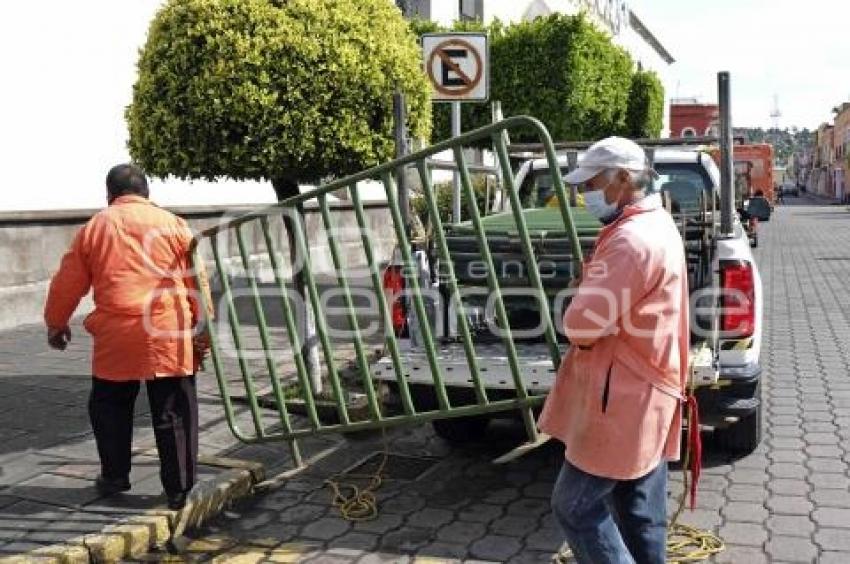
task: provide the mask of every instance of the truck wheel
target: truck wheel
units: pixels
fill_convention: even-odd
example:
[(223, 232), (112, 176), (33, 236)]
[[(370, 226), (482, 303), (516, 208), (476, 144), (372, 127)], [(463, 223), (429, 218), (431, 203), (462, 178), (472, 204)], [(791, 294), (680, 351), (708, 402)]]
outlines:
[(727, 428), (719, 429), (715, 430), (717, 443), (722, 450), (741, 455), (747, 455), (753, 452), (757, 448), (761, 441), (762, 437), (762, 409), (761, 402), (755, 412), (741, 419)]
[(485, 434), (491, 419), (489, 416), (468, 416), (436, 420), (432, 421), (432, 426), (436, 434), (441, 438), (451, 443), (468, 443), (482, 439)]

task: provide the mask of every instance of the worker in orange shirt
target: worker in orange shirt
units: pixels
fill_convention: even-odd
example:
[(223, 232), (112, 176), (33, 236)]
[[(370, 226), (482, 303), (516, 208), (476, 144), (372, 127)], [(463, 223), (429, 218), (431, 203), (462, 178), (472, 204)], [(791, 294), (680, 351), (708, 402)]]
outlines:
[[(93, 376), (89, 412), (102, 470), (95, 483), (99, 492), (106, 496), (129, 490), (134, 403), (141, 383), (145, 381), (161, 468), (160, 475), (170, 509), (181, 509), (197, 478), (198, 418), (195, 374), (205, 351), (204, 338), (195, 332), (199, 325), (199, 295), (190, 267), (189, 248), (192, 236), (185, 221), (151, 202), (145, 172), (131, 164), (113, 166), (106, 178), (108, 207), (96, 214), (77, 234), (50, 286), (44, 313), (50, 347), (63, 351), (71, 340), (69, 321), (82, 298), (93, 288), (95, 310), (85, 318), (84, 327), (93, 336)], [(209, 297), (208, 283), (201, 272), (202, 290)]]

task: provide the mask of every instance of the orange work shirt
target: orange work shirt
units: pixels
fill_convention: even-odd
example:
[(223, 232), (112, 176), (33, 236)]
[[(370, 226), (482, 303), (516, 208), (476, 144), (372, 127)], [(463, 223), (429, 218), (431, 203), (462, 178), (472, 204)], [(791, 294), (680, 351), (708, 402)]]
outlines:
[[(95, 309), (84, 321), (84, 327), (93, 336), (94, 346), (92, 365), (93, 376), (114, 381), (141, 380), (162, 377), (192, 375), (197, 368), (192, 339), (200, 310), (196, 284), (190, 268), (189, 248), (193, 236), (185, 221), (140, 196), (125, 195), (117, 198), (80, 229), (51, 282), (44, 312), (45, 323), (52, 328), (64, 328), (83, 297), (93, 288)], [(209, 298), (208, 284), (201, 270), (202, 289)]]
[(564, 330), (572, 345), (563, 360), (539, 420), (540, 429), (566, 444), (566, 458), (573, 465), (590, 474), (620, 480), (636, 479), (655, 468), (662, 459), (675, 460), (679, 457), (682, 395), (688, 376), (689, 324), (687, 269), (682, 241), (673, 219), (661, 206), (660, 196), (652, 194), (626, 207), (619, 218), (600, 232), (593, 255), (585, 267), (580, 285), (564, 316)]

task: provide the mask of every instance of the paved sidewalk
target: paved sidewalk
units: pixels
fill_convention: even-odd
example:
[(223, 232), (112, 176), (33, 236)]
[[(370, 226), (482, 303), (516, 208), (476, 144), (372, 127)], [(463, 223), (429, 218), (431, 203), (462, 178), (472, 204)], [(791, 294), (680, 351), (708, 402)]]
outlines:
[[(159, 474), (159, 464), (143, 386), (136, 405), (134, 449), (131, 492), (107, 499), (101, 498), (93, 486), (93, 481), (99, 470), (97, 454), (88, 419), (87, 404), (90, 381), (90, 339), (78, 322), (72, 326), (73, 342), (64, 353), (47, 348), (43, 327), (27, 326), (0, 333), (0, 558), (68, 541), (132, 519), (159, 517), (158, 527), (162, 528), (164, 515), (173, 527), (175, 514), (165, 510)], [(233, 489), (233, 476), (255, 482), (262, 472), (230, 469), (224, 457), (261, 462), (267, 475), (291, 465), (286, 445), (245, 446), (235, 440), (225, 422), (215, 379), (209, 372), (198, 376), (201, 457), (199, 479), (220, 496), (223, 487)], [(109, 550), (138, 553), (147, 547), (128, 545), (146, 542), (130, 535), (131, 543), (125, 540)], [(307, 443), (306, 454), (331, 444), (331, 439)], [(244, 494), (250, 483), (236, 481), (236, 494)], [(162, 530), (149, 538), (150, 542), (162, 542)]]
[(836, 198), (808, 192), (800, 192), (800, 196), (797, 200), (788, 196), (787, 201), (793, 205), (804, 205), (808, 204), (813, 205), (833, 205), (837, 206), (843, 204), (840, 200)]

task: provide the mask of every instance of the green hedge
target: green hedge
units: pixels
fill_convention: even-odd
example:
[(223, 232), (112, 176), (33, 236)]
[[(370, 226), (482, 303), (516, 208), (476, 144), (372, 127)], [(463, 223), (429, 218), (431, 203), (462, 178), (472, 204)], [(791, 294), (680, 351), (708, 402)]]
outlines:
[[(501, 100), (504, 116), (529, 114), (542, 120), (556, 141), (593, 140), (614, 134), (629, 134), (633, 123), (654, 127), (657, 113), (655, 83), (644, 73), (634, 73), (633, 62), (626, 51), (613, 43), (607, 34), (599, 30), (582, 15), (570, 16), (557, 14), (506, 26), (497, 20), (485, 27), (478, 23), (459, 22), (454, 25), (454, 30), (485, 29), (490, 39), (491, 100)], [(490, 104), (464, 103), (462, 111), (462, 122), (464, 132), (491, 122)], [(449, 137), (449, 105), (437, 103), (434, 108), (433, 140)], [(417, 21), (410, 24), (414, 33), (445, 31), (430, 22)], [(534, 137), (521, 132), (512, 136), (513, 141), (537, 141)], [(631, 104), (631, 115), (629, 101), (633, 93), (634, 76), (640, 76), (634, 89), (639, 101)]]
[(280, 3), (267, 0), (168, 0), (154, 17), (138, 62), (138, 77), (127, 113), (130, 155), (150, 173), (160, 177), (259, 179), (306, 182), (351, 173), (390, 158), (394, 155), (392, 97), (397, 88), (406, 93), (410, 128), (415, 136), (427, 136), (430, 129), (430, 90), (421, 70), (418, 44), (396, 6), (384, 0), (289, 0)]
[(649, 71), (637, 71), (632, 78), (626, 123), (625, 135), (636, 138), (649, 137), (659, 137), (663, 125), (664, 97), (663, 87), (656, 73)]

